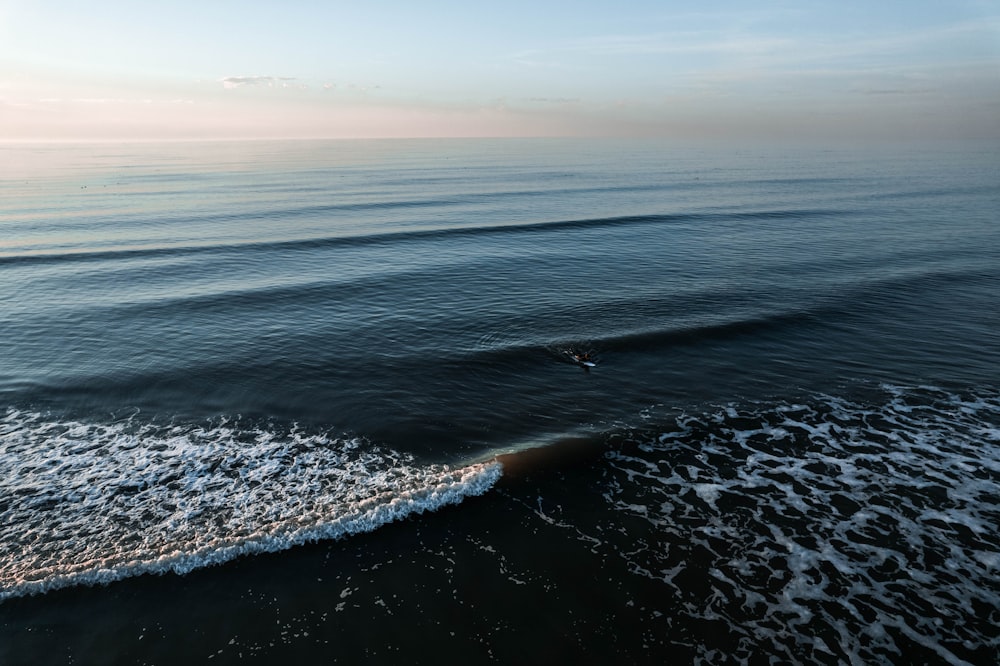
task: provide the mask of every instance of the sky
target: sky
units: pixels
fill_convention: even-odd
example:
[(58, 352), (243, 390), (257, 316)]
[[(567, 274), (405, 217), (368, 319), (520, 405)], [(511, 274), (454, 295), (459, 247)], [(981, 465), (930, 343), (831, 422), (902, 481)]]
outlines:
[(676, 1), (507, 0), (503, 2), (386, 0), (170, 0), (0, 0), (0, 140), (49, 140), (505, 136), (774, 137), (845, 139), (1000, 138), (1000, 0)]

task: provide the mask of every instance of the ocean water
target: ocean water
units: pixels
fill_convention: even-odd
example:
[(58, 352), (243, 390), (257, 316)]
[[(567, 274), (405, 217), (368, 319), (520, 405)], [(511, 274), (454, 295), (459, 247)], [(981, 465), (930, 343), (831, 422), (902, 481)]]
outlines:
[[(142, 144), (8, 144), (0, 154), (0, 664), (75, 663), (904, 663), (995, 664), (1000, 654), (1000, 148), (992, 144), (777, 145), (601, 140), (391, 140)], [(573, 356), (587, 352), (596, 365), (582, 368)]]

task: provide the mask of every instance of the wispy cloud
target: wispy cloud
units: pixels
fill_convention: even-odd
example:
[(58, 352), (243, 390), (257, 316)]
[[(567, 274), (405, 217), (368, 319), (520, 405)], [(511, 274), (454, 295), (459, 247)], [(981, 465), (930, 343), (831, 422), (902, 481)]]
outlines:
[(297, 80), (295, 77), (255, 76), (227, 76), (219, 80), (225, 89), (232, 89), (246, 86), (277, 87), (287, 87)]
[(153, 99), (147, 98), (104, 97), (74, 97), (70, 98), (54, 97), (46, 97), (42, 98), (38, 98), (37, 102), (44, 104), (74, 104), (97, 105), (147, 105), (155, 103)]
[(557, 104), (561, 105), (572, 104), (576, 104), (580, 103), (581, 99), (577, 97), (532, 97), (527, 99), (527, 102), (547, 104)]
[(808, 37), (790, 33), (747, 32), (742, 29), (686, 30), (632, 34), (597, 35), (510, 53), (508, 59), (518, 64), (532, 67), (565, 68), (573, 63), (580, 67), (580, 58), (601, 59), (620, 57), (667, 57), (672, 62), (682, 62), (699, 69), (710, 68), (719, 63), (739, 62), (745, 68), (780, 68), (803, 69), (821, 64), (874, 63), (904, 63), (915, 58), (940, 60), (943, 53), (946, 61), (966, 62), (974, 56), (958, 46), (995, 40), (1000, 33), (1000, 17), (989, 17), (974, 21), (965, 21), (911, 30), (887, 31), (835, 37), (828, 35)]
[(568, 50), (587, 52), (598, 55), (650, 55), (717, 54), (747, 54), (768, 53), (791, 46), (793, 42), (788, 38), (753, 36), (723, 36), (702, 31), (645, 35), (609, 35), (581, 41), (567, 46)]
[(929, 88), (909, 89), (899, 88), (869, 88), (865, 89), (860, 89), (853, 91), (865, 95), (922, 95), (934, 93), (936, 90)]
[(56, 105), (67, 106), (81, 105), (90, 106), (155, 106), (184, 104), (188, 105), (196, 103), (193, 99), (187, 98), (159, 99), (145, 98), (109, 97), (42, 97), (33, 99), (11, 100), (0, 99), (0, 104), (5, 103), (10, 106), (31, 107), (42, 105), (49, 107)]
[(516, 63), (529, 66), (562, 67), (581, 58), (636, 57), (689, 56), (742, 57), (766, 55), (794, 49), (796, 45), (794, 40), (783, 37), (731, 35), (699, 31), (625, 35), (606, 35), (574, 40), (535, 49), (528, 49), (510, 54), (509, 58)]

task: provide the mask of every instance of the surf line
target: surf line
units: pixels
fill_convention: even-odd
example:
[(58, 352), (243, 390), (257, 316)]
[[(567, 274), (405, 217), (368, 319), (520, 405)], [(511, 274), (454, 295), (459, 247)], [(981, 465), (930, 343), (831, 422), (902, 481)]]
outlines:
[(277, 552), (308, 543), (337, 539), (374, 530), (389, 523), (398, 521), (410, 515), (433, 511), (450, 504), (458, 504), (470, 497), (484, 494), (494, 486), (503, 474), (503, 465), (498, 459), (453, 469), (446, 466), (423, 476), (422, 483), (394, 492), (390, 489), (359, 501), (347, 502), (339, 513), (326, 520), (303, 523), (299, 516), (290, 516), (272, 525), (262, 526), (250, 535), (233, 538), (218, 535), (207, 543), (162, 543), (128, 558), (120, 552), (92, 553), (82, 561), (59, 564), (7, 572), (0, 568), (0, 603), (8, 599), (44, 593), (72, 586), (106, 584), (145, 574), (186, 574), (196, 569), (223, 564), (243, 556)]

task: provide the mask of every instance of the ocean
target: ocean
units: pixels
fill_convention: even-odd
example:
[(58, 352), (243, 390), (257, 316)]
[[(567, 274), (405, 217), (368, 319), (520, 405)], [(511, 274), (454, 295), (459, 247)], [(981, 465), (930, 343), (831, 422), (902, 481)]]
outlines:
[(717, 664), (996, 664), (1000, 657), (1000, 144), (967, 142), (792, 144), (575, 139), (473, 140), (3, 144), (0, 164), (0, 664), (340, 663)]

